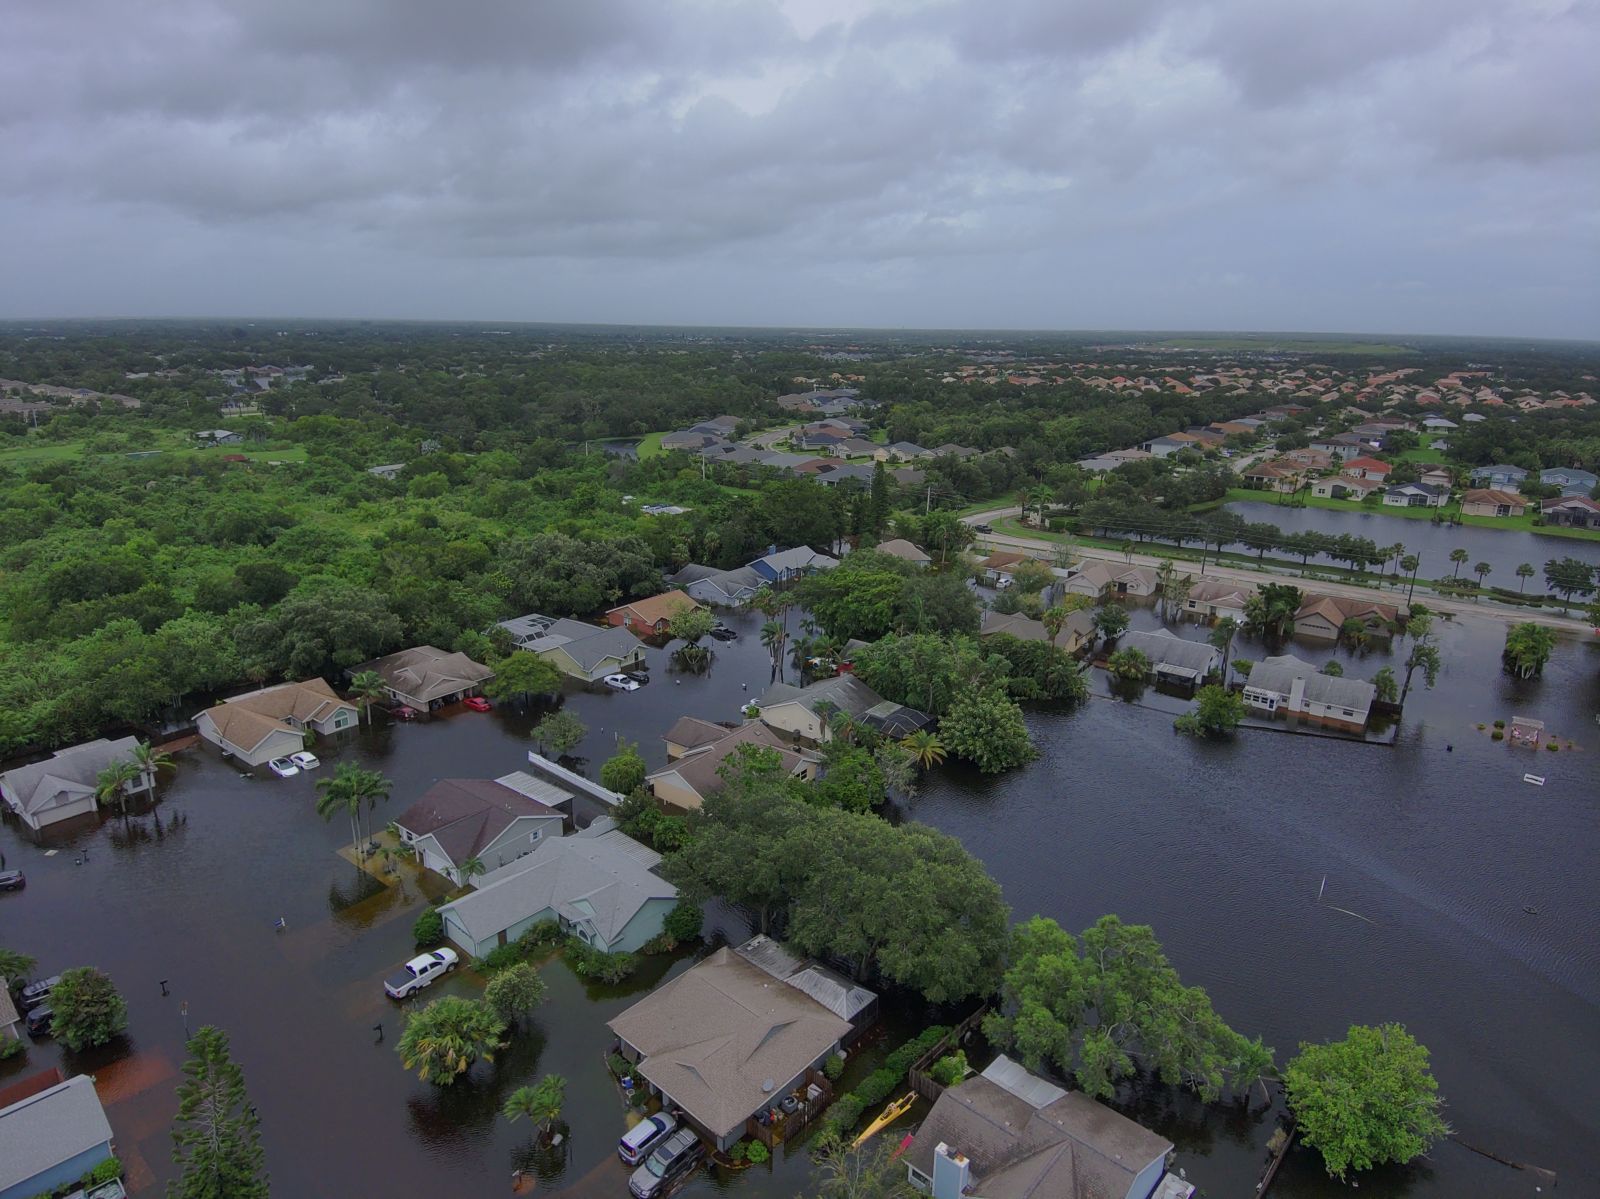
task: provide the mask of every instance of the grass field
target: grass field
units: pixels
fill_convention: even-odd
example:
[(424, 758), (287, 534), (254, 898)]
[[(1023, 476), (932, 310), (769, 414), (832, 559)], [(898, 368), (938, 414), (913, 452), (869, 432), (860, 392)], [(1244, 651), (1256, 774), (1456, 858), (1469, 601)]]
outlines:
[(1420, 448), (1399, 454), (1398, 459), (1402, 461), (1424, 464), (1443, 463), (1446, 459), (1443, 452), (1429, 448)]
[[(225, 454), (238, 454), (254, 462), (304, 463), (308, 459), (305, 447), (297, 445), (269, 448), (239, 445), (199, 449), (181, 435), (162, 435), (152, 444), (139, 450), (100, 453), (93, 456), (107, 463), (125, 461), (130, 463), (150, 459), (136, 456), (143, 454), (157, 454), (165, 460), (181, 457), (219, 457)], [(71, 460), (89, 455), (88, 441), (51, 442), (30, 437), (26, 444), (0, 449), (0, 466), (26, 466)]]
[(667, 431), (660, 431), (647, 434), (639, 443), (636, 450), (637, 457), (642, 460), (659, 455), (664, 452), (661, 446), (661, 442)]

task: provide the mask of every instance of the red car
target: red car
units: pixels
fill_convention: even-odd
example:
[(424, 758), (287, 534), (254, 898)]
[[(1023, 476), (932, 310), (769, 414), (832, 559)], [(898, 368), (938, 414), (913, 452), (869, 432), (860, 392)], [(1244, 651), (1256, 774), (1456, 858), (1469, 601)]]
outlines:
[(403, 721), (411, 721), (417, 719), (419, 714), (417, 710), (405, 705), (399, 705), (389, 709), (389, 714), (393, 719)]
[(463, 700), (464, 706), (471, 710), (479, 712), (486, 712), (491, 710), (492, 706), (489, 700), (480, 696), (472, 696)]

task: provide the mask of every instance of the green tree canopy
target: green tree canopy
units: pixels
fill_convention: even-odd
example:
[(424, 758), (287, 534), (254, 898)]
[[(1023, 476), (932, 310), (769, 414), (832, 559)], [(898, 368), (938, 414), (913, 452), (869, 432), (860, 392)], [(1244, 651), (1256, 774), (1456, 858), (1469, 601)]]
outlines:
[(649, 769), (636, 743), (619, 740), (616, 753), (600, 767), (600, 783), (615, 793), (626, 796), (643, 785)]
[(1530, 622), (1523, 622), (1508, 628), (1503, 653), (1504, 662), (1511, 672), (1522, 678), (1527, 678), (1540, 673), (1552, 654), (1556, 643), (1555, 634), (1545, 626)]
[(491, 1060), (501, 1046), (506, 1023), (485, 1003), (458, 996), (446, 996), (406, 1015), (404, 1030), (396, 1048), (405, 1067), (417, 1070), (419, 1079), (442, 1086), (450, 1085), (479, 1059)]
[(1199, 689), (1195, 710), (1179, 717), (1175, 722), (1175, 727), (1182, 732), (1213, 737), (1226, 736), (1238, 728), (1245, 718), (1245, 705), (1240, 694), (1222, 686), (1208, 685)]
[(75, 1052), (106, 1043), (123, 1031), (128, 1023), (127, 1005), (108, 976), (91, 966), (65, 970), (50, 995), (50, 1005), (53, 1010), (52, 1033), (57, 1040)]
[(1022, 713), (1016, 702), (997, 688), (969, 688), (957, 696), (939, 726), (939, 736), (949, 751), (971, 762), (983, 773), (998, 773), (1026, 763), (1036, 756)]
[(554, 693), (561, 688), (562, 672), (546, 659), (527, 651), (515, 651), (492, 664), (496, 675), (483, 686), (484, 693), (492, 698)]
[(1352, 1025), (1343, 1040), (1321, 1044), (1304, 1043), (1284, 1072), (1287, 1103), (1295, 1116), (1303, 1142), (1320, 1151), (1329, 1174), (1339, 1178), (1386, 1163), (1404, 1163), (1413, 1160), (1450, 1131), (1440, 1113), (1441, 1102), (1428, 1062), (1429, 1052), (1396, 1023), (1376, 1027)]
[(547, 986), (536, 968), (528, 962), (517, 962), (495, 973), (486, 985), (483, 1001), (500, 1019), (509, 1025), (514, 1025), (535, 1010), (546, 998)]
[(246, 1093), (242, 1069), (232, 1060), (227, 1037), (219, 1028), (208, 1025), (198, 1029), (187, 1045), (189, 1057), (183, 1068), (184, 1079), (177, 1088), (179, 1106), (173, 1129), (174, 1148), (173, 1159), (181, 1175), (167, 1187), (167, 1199), (268, 1199), (269, 1187), (256, 1112)]

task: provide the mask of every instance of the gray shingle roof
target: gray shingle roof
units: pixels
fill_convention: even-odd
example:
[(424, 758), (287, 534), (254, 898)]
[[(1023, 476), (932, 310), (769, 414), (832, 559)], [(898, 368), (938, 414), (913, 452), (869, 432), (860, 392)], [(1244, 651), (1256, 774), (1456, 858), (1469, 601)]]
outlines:
[(823, 680), (802, 688), (786, 684), (774, 684), (757, 701), (757, 707), (765, 708), (796, 701), (809, 709), (822, 702), (831, 703), (855, 718), (860, 718), (871, 708), (882, 702), (882, 697), (855, 676), (847, 674)]
[(528, 855), (477, 878), (474, 892), (441, 908), (441, 912), (453, 913), (474, 940), (482, 941), (547, 908), (569, 918), (590, 921), (608, 943), (616, 938), (645, 903), (654, 898), (675, 899), (678, 893), (673, 885), (656, 876), (647, 864), (649, 852), (616, 831), (597, 837), (577, 836), (548, 841)]
[(1163, 666), (1202, 675), (1214, 668), (1220, 661), (1220, 653), (1209, 644), (1182, 639), (1164, 629), (1153, 632), (1132, 631), (1122, 634), (1119, 646), (1140, 649), (1151, 661), (1152, 665), (1158, 668)]
[(95, 792), (99, 773), (114, 763), (132, 759), (138, 740), (130, 736), (114, 740), (100, 739), (60, 750), (43, 761), (15, 768), (0, 775), (0, 787), (8, 798), (24, 812), (33, 814)]
[(79, 1075), (0, 1110), (0, 1193), (31, 1181), (44, 1172), (111, 1140), (113, 1134), (90, 1076)]
[(1279, 655), (1265, 658), (1254, 665), (1248, 678), (1248, 686), (1289, 696), (1294, 678), (1305, 678), (1304, 694), (1310, 701), (1358, 711), (1368, 710), (1375, 696), (1375, 685), (1364, 680), (1326, 675), (1319, 672), (1317, 667), (1293, 655)]

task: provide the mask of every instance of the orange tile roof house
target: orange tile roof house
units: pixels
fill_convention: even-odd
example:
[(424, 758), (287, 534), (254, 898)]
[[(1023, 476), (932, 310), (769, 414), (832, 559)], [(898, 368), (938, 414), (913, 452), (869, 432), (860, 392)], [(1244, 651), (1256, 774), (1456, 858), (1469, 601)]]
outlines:
[(1461, 511), (1465, 515), (1471, 515), (1495, 517), (1514, 517), (1523, 515), (1529, 502), (1522, 494), (1496, 489), (1469, 489), (1463, 495)]
[(607, 612), (606, 617), (610, 625), (627, 628), (637, 635), (660, 635), (666, 633), (674, 616), (685, 609), (697, 609), (702, 606), (681, 590), (673, 590), (661, 594), (621, 605)]
[(1393, 468), (1391, 465), (1375, 458), (1362, 456), (1348, 460), (1343, 467), (1343, 472), (1356, 478), (1382, 480), (1390, 474)]

